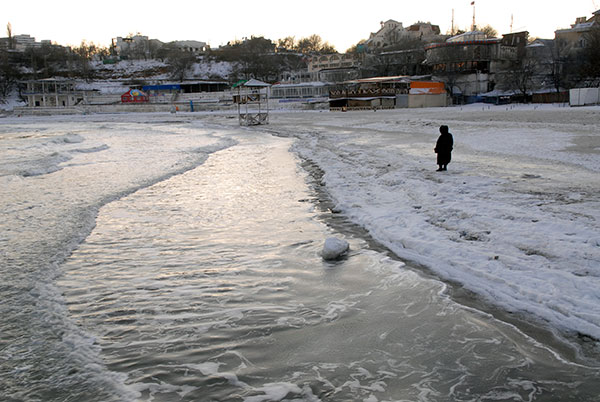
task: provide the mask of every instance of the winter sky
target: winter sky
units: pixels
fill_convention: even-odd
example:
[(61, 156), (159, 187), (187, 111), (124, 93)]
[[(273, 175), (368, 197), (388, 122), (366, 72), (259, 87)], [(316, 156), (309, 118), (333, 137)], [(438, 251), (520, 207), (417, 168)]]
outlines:
[[(266, 0), (245, 1), (241, 0), (206, 1), (110, 0), (88, 2), (79, 0), (31, 0), (27, 2), (9, 1), (2, 5), (3, 31), (10, 21), (13, 34), (28, 34), (39, 40), (48, 39), (63, 45), (79, 45), (82, 40), (108, 46), (112, 38), (138, 33), (166, 42), (174, 40), (197, 40), (207, 42), (214, 48), (233, 40), (252, 36), (262, 36), (274, 40), (292, 35), (297, 39), (316, 34), (332, 44), (341, 52), (378, 30), (380, 21), (391, 19), (401, 22), (406, 26), (419, 21), (429, 22), (439, 25), (443, 33), (450, 30), (453, 10), (455, 26), (462, 29), (470, 28), (473, 16), (472, 0), (382, 0), (375, 2), (352, 0), (298, 0), (294, 1)], [(600, 8), (600, 0), (571, 0), (567, 2), (555, 0), (475, 0), (476, 23), (481, 26), (490, 24), (500, 33), (510, 33), (511, 15), (513, 16), (513, 31), (529, 30), (531, 37), (553, 38), (556, 29), (569, 27), (577, 17), (587, 17)]]

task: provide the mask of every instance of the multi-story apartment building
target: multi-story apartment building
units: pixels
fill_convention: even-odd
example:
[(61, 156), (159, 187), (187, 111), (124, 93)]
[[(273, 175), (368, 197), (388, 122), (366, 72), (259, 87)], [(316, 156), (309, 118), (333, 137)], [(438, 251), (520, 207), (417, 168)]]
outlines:
[(51, 45), (50, 40), (43, 40), (39, 42), (36, 41), (35, 38), (27, 34), (23, 34), (19, 35), (15, 35), (10, 38), (6, 37), (4, 38), (0, 38), (0, 47), (22, 52), (29, 48), (38, 48), (45, 44)]
[(581, 17), (576, 19), (575, 23), (571, 25), (571, 28), (565, 29), (560, 29), (555, 31), (555, 38), (560, 54), (564, 54), (575, 53), (586, 47), (588, 38), (587, 37), (592, 31), (594, 29), (600, 29), (600, 10), (596, 10), (591, 18)]

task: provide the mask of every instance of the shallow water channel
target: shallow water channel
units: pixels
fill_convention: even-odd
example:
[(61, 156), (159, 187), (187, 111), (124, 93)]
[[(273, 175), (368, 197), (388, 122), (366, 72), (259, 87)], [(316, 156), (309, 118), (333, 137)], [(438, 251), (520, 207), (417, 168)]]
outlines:
[[(86, 395), (90, 399), (173, 401), (488, 401), (596, 401), (598, 372), (570, 363), (513, 327), (475, 309), (460, 305), (448, 296), (445, 285), (373, 249), (356, 232), (338, 233), (328, 224), (326, 216), (314, 206), (317, 195), (294, 154), (288, 151), (292, 141), (250, 131), (237, 145), (210, 155), (207, 161), (195, 169), (153, 185), (101, 207), (94, 231), (63, 265), (64, 273), (58, 282), (72, 320), (89, 335), (105, 366), (98, 375), (114, 378), (123, 386)], [(319, 253), (327, 236), (345, 237), (351, 244), (351, 253), (340, 262), (323, 262)]]

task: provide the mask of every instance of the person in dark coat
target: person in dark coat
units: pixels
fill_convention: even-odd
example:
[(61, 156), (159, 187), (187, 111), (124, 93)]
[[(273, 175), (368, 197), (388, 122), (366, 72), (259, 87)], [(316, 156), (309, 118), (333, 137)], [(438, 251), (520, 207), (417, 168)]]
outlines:
[(449, 131), (448, 126), (442, 125), (439, 130), (441, 134), (438, 139), (435, 146), (434, 151), (437, 155), (437, 163), (440, 167), (436, 171), (447, 171), (447, 166), (451, 160), (451, 152), (453, 148), (453, 136)]

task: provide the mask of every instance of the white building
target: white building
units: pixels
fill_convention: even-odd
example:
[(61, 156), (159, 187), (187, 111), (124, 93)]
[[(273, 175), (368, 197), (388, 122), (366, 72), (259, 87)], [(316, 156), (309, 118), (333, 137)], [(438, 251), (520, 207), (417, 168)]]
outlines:
[(8, 37), (0, 38), (0, 46), (7, 48), (12, 47), (13, 51), (14, 50), (22, 52), (29, 48), (38, 48), (45, 44), (51, 44), (50, 40), (43, 40), (40, 42), (36, 42), (35, 38), (27, 34), (21, 34), (12, 36), (12, 46)]
[(345, 80), (349, 79), (346, 72), (358, 70), (360, 68), (362, 60), (362, 56), (358, 54), (348, 53), (341, 54), (336, 53), (334, 54), (318, 55), (313, 57), (308, 60), (308, 72), (313, 81), (337, 81), (333, 78), (324, 76), (322, 72), (329, 71), (333, 73), (342, 72), (344, 77), (340, 80)]
[(305, 83), (287, 84), (276, 84), (271, 87), (271, 97), (277, 99), (288, 99), (311, 98), (327, 98), (331, 84), (323, 82), (303, 82)]
[(438, 25), (434, 25), (429, 22), (418, 22), (406, 28), (404, 32), (407, 37), (420, 40), (427, 41), (435, 40), (439, 38), (440, 34), (440, 29)]
[(13, 40), (15, 47), (16, 50), (24, 50), (29, 47), (38, 47), (42, 45), (40, 43), (36, 43), (35, 38), (30, 36), (31, 35), (23, 34), (21, 35), (15, 35), (13, 36)]
[(381, 22), (381, 29), (375, 33), (371, 33), (370, 37), (366, 42), (367, 47), (371, 49), (385, 48), (397, 44), (403, 40), (408, 39), (430, 41), (438, 39), (440, 35), (440, 27), (429, 22), (418, 22), (406, 28), (404, 28), (402, 23), (391, 19), (385, 22)]
[(392, 45), (400, 40), (400, 38), (404, 36), (404, 29), (402, 23), (391, 19), (385, 22), (381, 21), (381, 28), (376, 33), (371, 33), (369, 38), (366, 42), (366, 45), (370, 48), (380, 48)]
[(148, 36), (138, 35), (126, 37), (118, 37), (115, 39), (113, 39), (113, 44), (114, 48), (118, 55), (125, 55), (130, 53), (145, 54), (149, 54), (150, 46)]
[[(149, 39), (148, 36), (139, 35), (124, 37), (118, 37), (113, 40), (113, 45), (116, 52), (119, 56), (132, 56), (136, 57), (149, 56), (151, 52), (151, 48), (155, 50), (162, 46), (164, 43), (156, 39)], [(170, 43), (175, 46), (180, 50), (192, 53), (197, 55), (205, 52), (209, 49), (207, 43), (201, 41), (189, 40), (183, 40), (179, 41), (174, 41)]]
[(177, 41), (173, 42), (177, 47), (180, 50), (192, 53), (197, 55), (205, 52), (209, 49), (207, 43), (199, 41), (191, 40), (185, 40), (181, 41)]
[(22, 94), (27, 97), (28, 107), (33, 108), (38, 107), (67, 108), (78, 104), (85, 100), (87, 95), (86, 91), (78, 90), (75, 87), (75, 82), (71, 80), (50, 78), (48, 79), (26, 81), (27, 87)]

